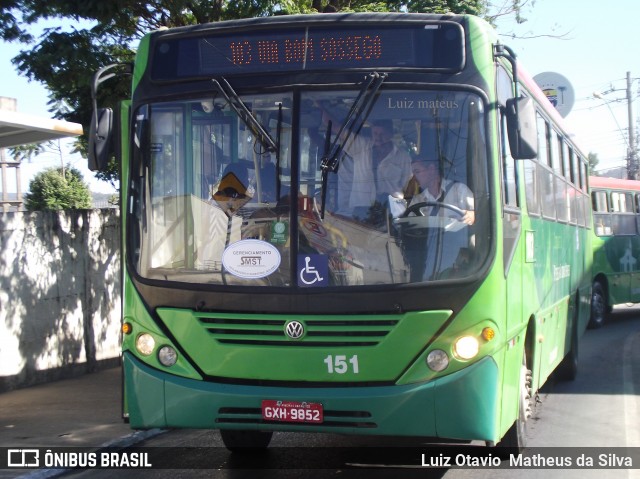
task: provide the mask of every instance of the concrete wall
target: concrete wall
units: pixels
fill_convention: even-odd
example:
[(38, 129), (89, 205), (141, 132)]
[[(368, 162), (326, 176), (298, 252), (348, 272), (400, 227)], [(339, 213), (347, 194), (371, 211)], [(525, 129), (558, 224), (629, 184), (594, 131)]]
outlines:
[(120, 231), (118, 209), (54, 212), (30, 212), (0, 213), (0, 391), (71, 376), (117, 364), (120, 356)]

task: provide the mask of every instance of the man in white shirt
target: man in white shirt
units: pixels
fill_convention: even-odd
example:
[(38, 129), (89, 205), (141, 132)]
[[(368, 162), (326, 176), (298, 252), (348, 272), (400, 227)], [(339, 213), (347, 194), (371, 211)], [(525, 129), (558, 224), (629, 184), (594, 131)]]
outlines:
[(393, 128), (391, 120), (378, 120), (373, 123), (371, 139), (360, 135), (349, 140), (345, 146), (344, 151), (346, 155), (341, 162), (338, 174), (340, 198), (339, 212), (361, 217), (376, 201), (383, 205), (388, 196), (402, 192), (404, 187), (411, 177), (411, 160), (408, 152), (399, 149), (393, 141)]
[(463, 210), (465, 214), (461, 217), (453, 211), (435, 206), (426, 206), (420, 209), (425, 216), (434, 215), (454, 217), (468, 225), (472, 225), (475, 220), (473, 192), (463, 183), (451, 181), (443, 178), (440, 171), (440, 165), (437, 160), (418, 157), (412, 161), (411, 167), (413, 174), (421, 187), (421, 191), (411, 199), (411, 205), (426, 202), (439, 202), (455, 206)]
[[(475, 221), (474, 202), (473, 193), (464, 183), (448, 180), (442, 176), (440, 161), (422, 156), (413, 160), (411, 165), (413, 174), (420, 186), (420, 191), (412, 198), (409, 207), (410, 211), (413, 204), (416, 209), (420, 203), (430, 203), (419, 208), (419, 213), (425, 216), (436, 216), (454, 218), (467, 225), (472, 225)], [(412, 275), (412, 281), (452, 278), (464, 273), (456, 271), (466, 259), (473, 244), (473, 236), (469, 234), (467, 227), (450, 231), (443, 227), (430, 227), (422, 244), (414, 245), (413, 249), (416, 254), (411, 261)], [(461, 210), (461, 214), (443, 205), (455, 206)], [(419, 214), (415, 210), (413, 214)]]

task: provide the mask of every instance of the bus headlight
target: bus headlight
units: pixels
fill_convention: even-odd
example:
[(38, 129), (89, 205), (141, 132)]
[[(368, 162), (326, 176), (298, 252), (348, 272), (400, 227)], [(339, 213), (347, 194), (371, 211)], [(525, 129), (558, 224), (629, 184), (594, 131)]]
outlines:
[(449, 359), (447, 353), (442, 350), (436, 349), (429, 353), (426, 359), (427, 364), (430, 369), (436, 372), (440, 372), (447, 368), (449, 363)]
[(459, 338), (458, 338), (454, 344), (454, 352), (456, 356), (463, 360), (468, 360), (474, 358), (478, 354), (479, 350), (479, 342), (475, 337), (471, 336), (464, 336)]
[(159, 349), (158, 358), (161, 364), (167, 367), (171, 367), (176, 363), (178, 358), (177, 353), (175, 349), (169, 346), (164, 346)]
[(143, 333), (138, 336), (136, 340), (136, 347), (139, 352), (143, 355), (147, 356), (151, 355), (155, 347), (155, 340), (151, 335), (147, 333)]

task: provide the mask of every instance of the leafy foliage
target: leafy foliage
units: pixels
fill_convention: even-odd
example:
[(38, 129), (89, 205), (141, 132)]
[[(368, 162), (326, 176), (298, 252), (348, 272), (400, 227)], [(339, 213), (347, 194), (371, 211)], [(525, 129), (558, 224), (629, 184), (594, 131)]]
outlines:
[(590, 152), (587, 159), (589, 166), (590, 174), (593, 175), (597, 176), (597, 174), (596, 169), (599, 163), (599, 159), (597, 154), (592, 152)]
[(44, 145), (40, 143), (36, 144), (32, 144), (20, 145), (9, 149), (11, 156), (17, 161), (22, 161), (27, 160), (29, 163), (36, 156), (42, 153), (45, 149)]
[[(0, 39), (25, 43), (25, 49), (12, 60), (18, 71), (29, 79), (44, 83), (50, 91), (49, 108), (54, 117), (83, 124), (85, 133), (89, 131), (92, 107), (90, 85), (94, 73), (100, 68), (109, 64), (133, 61), (135, 44), (145, 33), (159, 28), (192, 25), (231, 19), (287, 14), (350, 11), (400, 11), (430, 13), (464, 13), (482, 15), (488, 4), (488, 0), (211, 0), (157, 0), (153, 2), (137, 0), (4, 0), (0, 4)], [(99, 105), (114, 107), (119, 99), (127, 98), (130, 79), (124, 77), (102, 84)], [(29, 32), (38, 21), (53, 19), (72, 26), (65, 29), (59, 27), (45, 29), (37, 39)], [(114, 183), (118, 176), (115, 166), (110, 171), (101, 173), (100, 178)], [(87, 148), (86, 136), (79, 140), (76, 150), (84, 154)], [(530, 0), (504, 0), (515, 5)]]
[(28, 211), (82, 209), (91, 208), (92, 204), (90, 190), (83, 180), (82, 174), (76, 169), (68, 166), (64, 168), (49, 168), (37, 174), (30, 182), (30, 193), (25, 194), (25, 205)]

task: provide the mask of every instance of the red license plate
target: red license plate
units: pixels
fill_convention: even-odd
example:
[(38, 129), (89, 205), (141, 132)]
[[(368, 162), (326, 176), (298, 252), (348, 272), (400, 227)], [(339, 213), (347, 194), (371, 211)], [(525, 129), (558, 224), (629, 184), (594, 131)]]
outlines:
[(318, 403), (272, 400), (263, 400), (261, 404), (262, 414), (262, 418), (269, 421), (301, 423), (323, 423), (323, 405)]

